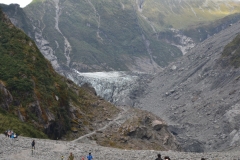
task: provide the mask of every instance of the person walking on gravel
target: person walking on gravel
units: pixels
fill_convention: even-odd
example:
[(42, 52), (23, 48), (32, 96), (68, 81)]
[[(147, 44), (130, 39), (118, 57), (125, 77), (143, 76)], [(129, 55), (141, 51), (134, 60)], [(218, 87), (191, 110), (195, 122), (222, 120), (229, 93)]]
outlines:
[(164, 160), (161, 158), (161, 154), (156, 155), (159, 157), (154, 160)]
[(93, 158), (90, 152), (88, 156), (87, 155), (87, 160), (93, 160)]
[(36, 150), (35, 149), (35, 140), (33, 140), (31, 146), (32, 144), (32, 149)]
[(73, 157), (72, 151), (69, 156), (68, 160), (74, 160), (74, 155)]

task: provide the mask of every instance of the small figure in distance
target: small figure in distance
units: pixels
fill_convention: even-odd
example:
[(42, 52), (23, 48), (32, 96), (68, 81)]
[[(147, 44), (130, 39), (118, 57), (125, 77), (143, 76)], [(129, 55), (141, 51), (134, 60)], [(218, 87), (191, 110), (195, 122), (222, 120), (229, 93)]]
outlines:
[(207, 160), (205, 158), (201, 158), (201, 160)]
[(165, 160), (171, 160), (169, 156), (165, 156), (164, 159)]
[(74, 155), (73, 157), (72, 151), (69, 156), (68, 160), (74, 160)]
[(7, 138), (7, 131), (5, 131), (4, 134)]
[(87, 155), (87, 160), (93, 160), (93, 157), (90, 152), (88, 156)]
[(161, 154), (156, 155), (159, 157), (157, 158), (155, 159), (157, 160), (164, 160), (161, 158)]
[(36, 150), (35, 149), (35, 140), (33, 140), (31, 146), (32, 144), (32, 149)]

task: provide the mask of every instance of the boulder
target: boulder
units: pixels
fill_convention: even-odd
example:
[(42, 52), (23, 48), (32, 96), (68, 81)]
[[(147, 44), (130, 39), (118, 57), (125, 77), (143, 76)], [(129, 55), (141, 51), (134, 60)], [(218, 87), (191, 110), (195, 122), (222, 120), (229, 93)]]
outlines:
[(152, 125), (153, 129), (158, 131), (162, 129), (161, 128), (165, 125), (164, 124), (163, 122), (158, 120), (154, 120), (152, 123)]

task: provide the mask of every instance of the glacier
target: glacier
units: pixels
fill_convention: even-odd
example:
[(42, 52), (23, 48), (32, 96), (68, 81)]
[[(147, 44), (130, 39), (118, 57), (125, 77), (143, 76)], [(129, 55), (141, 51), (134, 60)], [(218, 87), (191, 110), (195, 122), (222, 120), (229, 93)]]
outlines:
[(92, 86), (95, 90), (97, 95), (114, 104), (119, 106), (123, 106), (125, 105), (129, 106), (133, 106), (137, 97), (143, 93), (145, 87), (149, 81), (151, 79), (152, 75), (146, 73), (138, 72), (115, 71), (107, 72), (80, 72), (72, 68), (71, 72), (64, 73), (66, 77), (71, 80), (78, 85), (81, 86), (87, 83), (88, 85)]

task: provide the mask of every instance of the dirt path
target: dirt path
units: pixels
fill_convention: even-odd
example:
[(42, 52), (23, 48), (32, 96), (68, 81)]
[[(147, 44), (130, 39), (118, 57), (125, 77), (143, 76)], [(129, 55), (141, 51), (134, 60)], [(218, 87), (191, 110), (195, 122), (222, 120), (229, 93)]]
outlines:
[(122, 107), (123, 111), (119, 113), (117, 117), (111, 121), (101, 128), (96, 130), (92, 132), (82, 136), (72, 141), (73, 142), (77, 142), (77, 143), (81, 142), (81, 140), (88, 137), (93, 135), (97, 133), (97, 131), (102, 131), (106, 129), (110, 126), (115, 123), (120, 124), (119, 122), (116, 122), (125, 116), (125, 113), (130, 109), (123, 108)]

